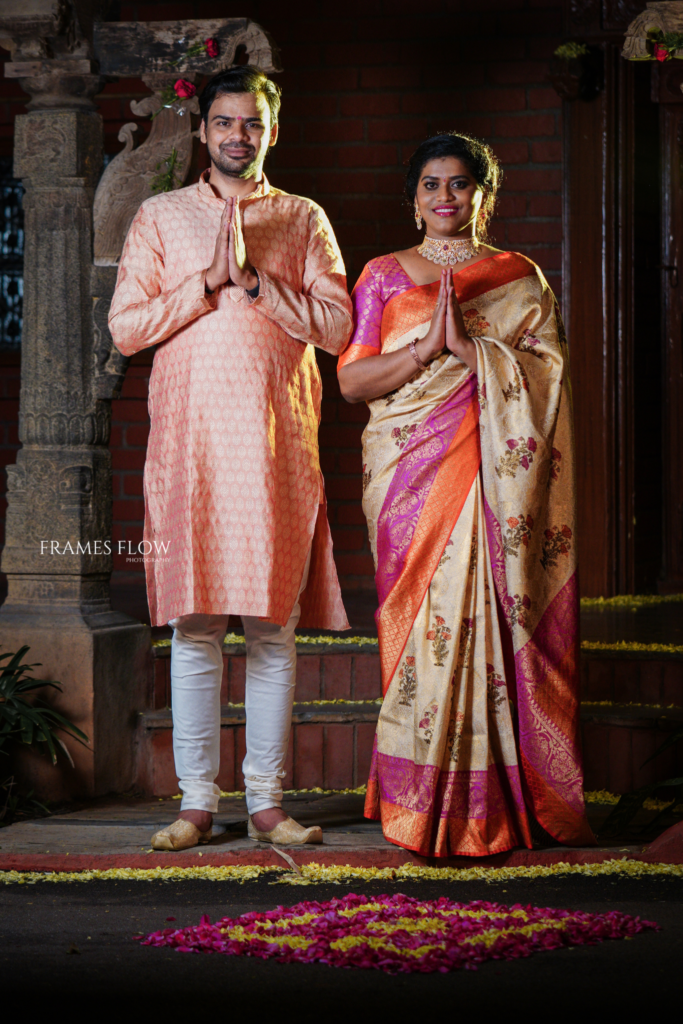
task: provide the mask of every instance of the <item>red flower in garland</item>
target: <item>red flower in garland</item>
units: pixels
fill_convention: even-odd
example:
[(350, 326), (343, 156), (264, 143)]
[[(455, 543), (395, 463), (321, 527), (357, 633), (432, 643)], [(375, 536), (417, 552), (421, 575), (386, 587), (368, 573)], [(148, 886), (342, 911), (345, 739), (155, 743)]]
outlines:
[(658, 62), (662, 62), (666, 61), (670, 58), (670, 54), (667, 48), (658, 43), (654, 43), (654, 55)]
[(192, 98), (196, 93), (196, 87), (190, 81), (183, 79), (179, 79), (174, 85), (175, 94), (180, 98)]
[(210, 38), (205, 40), (206, 51), (209, 57), (214, 58), (218, 57), (219, 53), (219, 48), (217, 40), (214, 38)]

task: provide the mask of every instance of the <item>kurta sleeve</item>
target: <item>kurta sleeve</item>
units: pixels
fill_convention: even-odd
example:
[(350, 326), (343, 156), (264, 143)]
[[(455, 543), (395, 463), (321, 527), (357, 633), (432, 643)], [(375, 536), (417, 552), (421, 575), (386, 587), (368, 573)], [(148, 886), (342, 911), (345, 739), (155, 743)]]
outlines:
[(151, 212), (143, 204), (134, 218), (128, 233), (121, 258), (116, 285), (109, 316), (109, 324), (114, 344), (123, 355), (129, 356), (143, 349), (164, 341), (199, 316), (215, 308), (216, 296), (205, 293), (205, 269), (190, 274), (171, 290), (163, 290), (165, 264), (163, 243)]
[(257, 267), (261, 290), (251, 305), (277, 324), (290, 336), (304, 343), (312, 344), (337, 356), (345, 347), (352, 330), (351, 300), (348, 294), (343, 260), (331, 226), (324, 212), (318, 207), (312, 207), (309, 216), (309, 237), (301, 292)]
[(370, 265), (366, 265), (357, 282), (352, 294), (354, 330), (348, 346), (339, 357), (338, 371), (344, 366), (359, 359), (381, 354), (381, 326), (385, 302), (380, 290), (380, 286)]

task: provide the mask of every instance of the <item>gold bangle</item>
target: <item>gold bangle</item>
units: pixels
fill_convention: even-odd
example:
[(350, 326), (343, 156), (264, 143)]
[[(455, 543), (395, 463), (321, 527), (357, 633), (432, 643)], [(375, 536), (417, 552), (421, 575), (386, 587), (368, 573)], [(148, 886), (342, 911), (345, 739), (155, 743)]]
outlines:
[(409, 342), (408, 347), (410, 353), (420, 369), (422, 370), (427, 369), (427, 365), (422, 361), (417, 352), (416, 347), (416, 341), (422, 339), (414, 339)]

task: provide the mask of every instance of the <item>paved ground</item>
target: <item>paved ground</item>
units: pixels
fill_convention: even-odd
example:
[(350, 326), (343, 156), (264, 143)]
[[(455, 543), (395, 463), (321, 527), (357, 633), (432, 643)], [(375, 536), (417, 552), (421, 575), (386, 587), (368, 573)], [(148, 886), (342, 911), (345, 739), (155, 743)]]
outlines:
[[(105, 799), (44, 818), (18, 823), (0, 830), (0, 870), (82, 870), (86, 868), (163, 866), (170, 865), (249, 863), (283, 864), (271, 844), (255, 844), (246, 835), (246, 812), (244, 799), (222, 799), (211, 844), (182, 853), (156, 853), (148, 846), (152, 833), (175, 818), (180, 802), (173, 800), (145, 800), (120, 798)], [(298, 862), (312, 861), (361, 866), (394, 866), (416, 858), (408, 852), (384, 840), (380, 823), (363, 819), (363, 796), (350, 795), (287, 797), (284, 809), (304, 825), (320, 824), (324, 831), (324, 845), (288, 848)], [(638, 855), (645, 841), (636, 832), (582, 851), (555, 846), (542, 850), (519, 850), (480, 861), (491, 865), (600, 860), (615, 856)], [(596, 831), (610, 807), (589, 805), (589, 818)], [(471, 866), (471, 857), (449, 858), (449, 863)]]
[[(0, 886), (0, 972), (3, 1006), (23, 1007), (33, 1015), (45, 1010), (96, 1019), (124, 1012), (126, 1019), (171, 1022), (218, 1013), (226, 1020), (310, 1021), (375, 1020), (407, 1021), (447, 1013), (446, 1021), (462, 1019), (463, 1012), (477, 1012), (483, 1019), (495, 1012), (531, 1020), (595, 1019), (598, 1013), (660, 1013), (672, 1002), (680, 1003), (680, 966), (683, 961), (683, 879), (655, 878), (636, 880), (624, 878), (568, 878), (500, 883), (392, 883), (292, 887), (261, 881), (248, 883), (176, 882), (102, 882)], [(632, 940), (540, 953), (521, 961), (484, 963), (477, 972), (402, 976), (390, 976), (374, 971), (346, 971), (318, 965), (284, 965), (242, 957), (186, 954), (140, 946), (131, 935), (167, 927), (166, 917), (175, 917), (179, 927), (197, 923), (205, 911), (213, 919), (315, 899), (328, 899), (350, 891), (371, 895), (398, 891), (427, 900), (443, 895), (461, 901), (482, 899), (604, 912), (613, 908), (659, 922), (663, 931), (635, 936)]]

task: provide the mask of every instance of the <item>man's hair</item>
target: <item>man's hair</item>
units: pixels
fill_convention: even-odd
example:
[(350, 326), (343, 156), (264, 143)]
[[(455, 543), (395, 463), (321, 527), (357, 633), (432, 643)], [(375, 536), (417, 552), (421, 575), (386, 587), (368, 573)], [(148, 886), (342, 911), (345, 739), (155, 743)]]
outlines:
[(231, 93), (263, 93), (270, 109), (271, 124), (277, 124), (281, 102), (281, 89), (276, 83), (269, 79), (263, 70), (254, 65), (236, 65), (212, 77), (206, 84), (199, 98), (201, 118), (207, 126), (210, 107), (219, 95)]
[(499, 162), (488, 145), (475, 137), (462, 132), (444, 132), (425, 141), (417, 148), (408, 161), (408, 170), (405, 183), (405, 195), (412, 210), (414, 204), (420, 177), (426, 164), (436, 158), (455, 157), (464, 163), (484, 193), (483, 199), (477, 219), (476, 233), (481, 242), (487, 239), (487, 226), (494, 209), (497, 194), (502, 178), (502, 171)]

